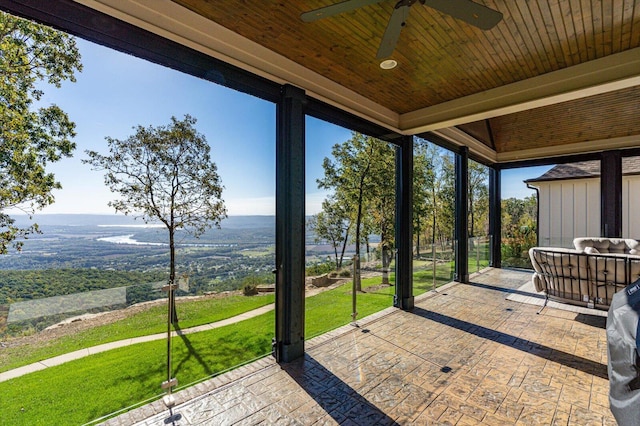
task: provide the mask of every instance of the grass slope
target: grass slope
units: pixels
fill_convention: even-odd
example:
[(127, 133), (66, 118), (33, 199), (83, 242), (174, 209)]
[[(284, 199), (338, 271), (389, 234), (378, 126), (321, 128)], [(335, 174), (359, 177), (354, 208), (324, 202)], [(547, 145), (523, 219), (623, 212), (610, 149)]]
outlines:
[[(166, 325), (167, 309), (165, 305), (155, 306), (131, 316), (126, 319), (97, 327), (42, 344), (38, 342), (4, 349), (0, 354), (0, 372), (5, 371), (80, 349), (114, 341), (147, 335), (166, 332)], [(218, 321), (249, 311), (274, 302), (275, 298), (273, 294), (257, 297), (232, 296), (223, 298), (191, 300), (178, 302), (177, 308), (182, 329)]]
[[(3, 423), (17, 425), (82, 424), (138, 403), (158, 397), (161, 393), (160, 385), (166, 378), (166, 341), (159, 341), (135, 345), (91, 356), (27, 375), (4, 383), (0, 405)], [(274, 311), (260, 316), (214, 330), (192, 334), (173, 339), (172, 357), (175, 377), (184, 385), (206, 378), (270, 353), (274, 328)], [(309, 338), (351, 322), (351, 285), (345, 285), (306, 299), (305, 334)], [(144, 317), (131, 318), (103, 329), (89, 332), (86, 336), (77, 336), (63, 344), (77, 347), (90, 342), (97, 344), (115, 336), (161, 332), (164, 318)], [(382, 287), (374, 291), (358, 294), (358, 319), (392, 306), (394, 287)], [(182, 327), (197, 325), (218, 317), (212, 311), (218, 308), (193, 305), (193, 313), (185, 306), (180, 311)], [(427, 291), (432, 281), (429, 272), (414, 276), (416, 294)], [(448, 265), (437, 272), (440, 284), (449, 281), (450, 269)], [(363, 280), (363, 289), (378, 284), (380, 278)], [(246, 305), (238, 304), (236, 309), (247, 309)], [(227, 306), (217, 309), (227, 311)], [(230, 316), (227, 312), (218, 314)]]

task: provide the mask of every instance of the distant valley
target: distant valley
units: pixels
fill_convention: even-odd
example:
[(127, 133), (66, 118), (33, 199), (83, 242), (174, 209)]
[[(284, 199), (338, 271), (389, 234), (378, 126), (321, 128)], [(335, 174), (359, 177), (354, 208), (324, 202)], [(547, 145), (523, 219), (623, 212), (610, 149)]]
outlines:
[[(0, 256), (0, 336), (5, 333), (21, 333), (21, 327), (41, 329), (63, 317), (58, 315), (45, 319), (39, 318), (37, 312), (27, 324), (11, 323), (11, 318), (17, 318), (16, 311), (24, 306), (48, 312), (61, 312), (62, 306), (70, 304), (70, 312), (85, 312), (84, 308), (76, 306), (83, 297), (93, 299), (107, 289), (118, 289), (122, 297), (115, 301), (104, 300), (103, 309), (112, 309), (165, 296), (159, 289), (167, 281), (169, 266), (168, 236), (165, 228), (156, 224), (147, 224), (127, 216), (105, 215), (42, 215), (35, 218), (42, 232), (25, 239), (22, 251)], [(197, 239), (182, 231), (177, 232), (177, 271), (181, 284), (179, 295), (194, 295), (239, 289), (247, 278), (267, 284), (274, 283), (275, 251), (275, 216), (236, 216), (223, 220), (220, 229), (211, 229)], [(57, 306), (43, 309), (41, 304), (30, 304), (41, 299)], [(16, 217), (18, 226), (29, 226), (28, 217)], [(319, 254), (327, 259), (321, 248)]]
[[(0, 269), (96, 268), (100, 269), (133, 270), (166, 269), (168, 264), (167, 231), (161, 224), (145, 224), (142, 220), (120, 215), (42, 215), (35, 218), (42, 232), (31, 236), (25, 241), (21, 253), (13, 252), (0, 258)], [(275, 218), (271, 216), (240, 216), (224, 219), (220, 229), (212, 228), (197, 239), (182, 231), (177, 232), (179, 263), (182, 268), (202, 270), (206, 259), (219, 257), (240, 259), (244, 262), (251, 263), (249, 259), (257, 256), (246, 256), (244, 252), (261, 253), (260, 257), (272, 263), (275, 234)], [(17, 217), (17, 225), (26, 226), (30, 223), (26, 217)], [(225, 267), (218, 267), (222, 275), (233, 272)], [(264, 269), (272, 270), (272, 266)]]

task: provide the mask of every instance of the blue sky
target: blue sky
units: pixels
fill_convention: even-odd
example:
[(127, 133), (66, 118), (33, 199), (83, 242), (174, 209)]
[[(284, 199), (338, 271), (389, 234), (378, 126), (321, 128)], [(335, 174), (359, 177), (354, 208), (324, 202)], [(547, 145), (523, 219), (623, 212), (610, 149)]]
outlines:
[[(199, 120), (195, 126), (207, 139), (211, 147), (212, 159), (216, 162), (224, 187), (223, 196), (230, 215), (275, 214), (275, 106), (269, 102), (108, 49), (80, 39), (78, 45), (82, 56), (83, 72), (77, 74), (77, 83), (64, 82), (62, 88), (44, 87), (45, 95), (41, 102), (59, 105), (77, 125), (76, 150), (74, 157), (50, 165), (50, 169), (61, 183), (64, 189), (55, 192), (56, 203), (44, 209), (41, 213), (79, 213), (110, 214), (115, 212), (106, 204), (115, 197), (104, 185), (102, 174), (81, 163), (87, 149), (107, 153), (105, 137), (123, 139), (133, 134), (135, 125), (167, 125), (173, 115), (181, 120), (187, 113)], [(307, 214), (316, 214), (326, 193), (317, 189), (316, 179), (322, 176), (322, 159), (330, 155), (332, 146), (350, 139), (351, 131), (311, 118), (307, 118), (307, 176), (306, 180), (307, 202)], [(523, 176), (521, 171), (503, 173), (503, 198), (522, 197), (531, 194), (522, 183), (523, 179), (537, 176), (543, 172), (535, 171)]]
[[(87, 148), (107, 154), (106, 136), (123, 139), (133, 134), (135, 125), (167, 125), (173, 115), (181, 120), (188, 113), (198, 120), (196, 127), (207, 139), (211, 147), (212, 158), (217, 165), (224, 185), (223, 198), (231, 215), (257, 214), (275, 214), (275, 106), (269, 102), (115, 51), (78, 39), (84, 70), (76, 75), (77, 83), (64, 82), (62, 88), (46, 87), (43, 102), (58, 104), (77, 125), (76, 150), (74, 157), (51, 165), (51, 169), (64, 188), (55, 192), (56, 203), (46, 208), (42, 213), (115, 213), (106, 203), (116, 197), (104, 186), (102, 174), (81, 163)], [(308, 210), (313, 214), (326, 194), (316, 188), (315, 178), (322, 175), (321, 160), (330, 154), (331, 146), (350, 138), (351, 131), (310, 118), (307, 122), (307, 157), (320, 160), (307, 162), (307, 175)]]
[(510, 198), (523, 198), (531, 195), (535, 195), (535, 191), (527, 188), (523, 181), (529, 179), (539, 177), (553, 166), (538, 166), (532, 167), (515, 169), (503, 170), (501, 176), (501, 187), (502, 193), (501, 195), (503, 199)]

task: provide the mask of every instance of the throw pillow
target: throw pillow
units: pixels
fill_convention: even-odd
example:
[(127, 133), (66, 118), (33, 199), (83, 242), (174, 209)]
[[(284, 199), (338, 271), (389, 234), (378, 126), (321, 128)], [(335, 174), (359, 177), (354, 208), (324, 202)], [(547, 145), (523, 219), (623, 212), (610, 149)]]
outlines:
[(584, 248), (584, 253), (589, 254), (598, 254), (600, 253), (595, 247), (591, 247), (589, 246)]

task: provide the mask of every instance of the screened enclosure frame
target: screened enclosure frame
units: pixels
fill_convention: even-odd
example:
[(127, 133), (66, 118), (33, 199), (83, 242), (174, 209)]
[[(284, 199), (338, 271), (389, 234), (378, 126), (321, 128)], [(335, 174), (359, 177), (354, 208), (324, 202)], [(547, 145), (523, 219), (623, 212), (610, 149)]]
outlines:
[[(396, 282), (394, 306), (409, 311), (414, 307), (412, 279), (412, 212), (413, 136), (400, 134), (324, 102), (291, 85), (281, 84), (245, 70), (71, 0), (41, 1), (15, 0), (0, 0), (0, 8), (7, 12), (34, 20), (96, 43), (271, 102), (276, 106), (276, 324), (274, 332), (274, 355), (279, 362), (287, 362), (304, 355), (304, 234), (305, 218), (304, 204), (305, 154), (305, 116), (309, 115), (391, 143), (397, 147), (396, 162)], [(474, 158), (467, 147), (454, 145), (434, 134), (417, 135), (452, 151), (455, 156), (456, 198), (456, 219), (455, 230), (456, 244), (455, 281), (469, 283), (467, 214), (468, 202), (467, 185), (468, 161)], [(601, 159), (603, 168), (601, 199), (602, 219), (602, 236), (615, 237), (621, 234), (621, 157), (629, 155), (638, 155), (640, 149), (607, 151), (586, 156)], [(524, 166), (531, 163), (486, 164), (482, 159), (476, 159), (489, 167), (489, 232), (491, 236), (490, 266), (500, 267), (501, 228), (500, 207), (501, 169)], [(561, 161), (573, 161), (584, 156), (563, 157)], [(560, 162), (557, 158), (545, 160), (547, 164)]]

